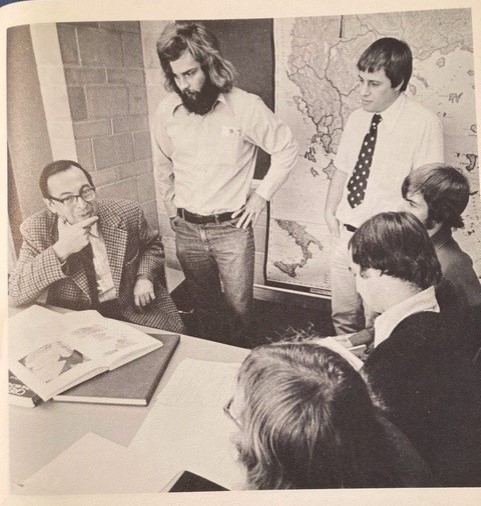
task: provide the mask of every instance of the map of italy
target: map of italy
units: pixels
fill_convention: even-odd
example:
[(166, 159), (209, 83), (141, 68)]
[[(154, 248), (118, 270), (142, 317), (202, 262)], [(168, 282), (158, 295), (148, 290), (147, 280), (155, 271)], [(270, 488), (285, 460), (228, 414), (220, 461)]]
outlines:
[(376, 39), (387, 36), (395, 37), (407, 41), (413, 53), (414, 67), (407, 94), (437, 113), (443, 123), (445, 139), (445, 161), (461, 169), (471, 183), (471, 199), (464, 215), (465, 229), (456, 231), (455, 236), (462, 248), (472, 256), (477, 273), (481, 276), (481, 210), (479, 190), (479, 165), (476, 141), (477, 130), (475, 113), (473, 47), (470, 9), (451, 9), (445, 10), (286, 19), (276, 19), (274, 25), (276, 68), (276, 113), (290, 125), (301, 146), (299, 163), (288, 181), (275, 196), (271, 204), (267, 258), (267, 280), (328, 295), (330, 237), (323, 219), (324, 204), (338, 144), (346, 121), (352, 111), (359, 107), (358, 79), (356, 65), (359, 56)]

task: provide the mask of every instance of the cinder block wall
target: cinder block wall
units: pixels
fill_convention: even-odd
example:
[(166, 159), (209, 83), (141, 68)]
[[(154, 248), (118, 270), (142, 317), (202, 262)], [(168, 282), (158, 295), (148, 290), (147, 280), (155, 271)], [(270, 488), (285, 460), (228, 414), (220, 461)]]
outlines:
[(158, 220), (155, 197), (144, 64), (139, 22), (98, 22), (92, 23), (58, 23), (57, 28), (73, 125), (78, 161), (92, 173), (100, 196), (131, 199), (140, 203), (150, 224), (158, 230)]

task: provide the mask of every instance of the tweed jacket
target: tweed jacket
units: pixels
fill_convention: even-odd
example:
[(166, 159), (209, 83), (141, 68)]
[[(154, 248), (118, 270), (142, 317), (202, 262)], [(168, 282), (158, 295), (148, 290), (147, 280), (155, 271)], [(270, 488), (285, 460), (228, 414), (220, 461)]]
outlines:
[(404, 432), (434, 472), (441, 486), (481, 486), (481, 398), (479, 384), (476, 380), (471, 360), (465, 356), (462, 348), (458, 346), (455, 337), (446, 332), (442, 316), (433, 312), (420, 312), (407, 317), (392, 331), (391, 335), (369, 354), (362, 370), (372, 391), (384, 406), (386, 416)]
[[(164, 255), (161, 238), (149, 228), (140, 206), (135, 202), (124, 200), (99, 199), (97, 202), (99, 219), (98, 226), (104, 240), (114, 285), (117, 292), (122, 316), (125, 320), (134, 323), (177, 332), (183, 331), (183, 326), (177, 310), (165, 286)], [(20, 305), (34, 303), (43, 292), (47, 291), (47, 303), (76, 310), (88, 309), (93, 305), (90, 298), (88, 281), (83, 262), (79, 261), (77, 254), (72, 254), (62, 266), (54, 253), (53, 246), (58, 239), (58, 216), (46, 209), (31, 216), (20, 227), (23, 238), (23, 242), (16, 267), (11, 277), (9, 291), (14, 303)], [(154, 283), (156, 297), (155, 301), (141, 311), (135, 307), (133, 295), (134, 285), (139, 275), (144, 275)]]

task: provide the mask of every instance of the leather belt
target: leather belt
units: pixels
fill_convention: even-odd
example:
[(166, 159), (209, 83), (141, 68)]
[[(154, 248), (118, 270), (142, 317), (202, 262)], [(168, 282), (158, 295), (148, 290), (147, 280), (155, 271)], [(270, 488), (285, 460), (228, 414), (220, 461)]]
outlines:
[(232, 219), (232, 212), (229, 212), (211, 215), (201, 215), (187, 211), (188, 210), (181, 208), (177, 208), (177, 215), (183, 219), (191, 223), (196, 224), (201, 224), (216, 223), (216, 224), (227, 221)]
[(358, 228), (348, 224), (344, 224), (344, 227), (350, 232), (355, 232), (357, 229)]

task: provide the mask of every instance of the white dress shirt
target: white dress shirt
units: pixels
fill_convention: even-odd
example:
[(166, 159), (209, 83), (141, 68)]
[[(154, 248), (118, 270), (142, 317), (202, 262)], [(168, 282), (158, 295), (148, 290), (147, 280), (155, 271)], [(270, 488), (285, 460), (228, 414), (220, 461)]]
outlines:
[(178, 207), (197, 214), (208, 215), (238, 210), (245, 204), (254, 172), (258, 146), (271, 155), (271, 164), (268, 172), (256, 190), (259, 195), (268, 201), (285, 181), (296, 163), (299, 147), (290, 130), (256, 95), (235, 88), (230, 92), (219, 96), (211, 111), (204, 115), (190, 113), (183, 105), (180, 97), (174, 92), (160, 103), (153, 124), (154, 172), (159, 199), (164, 201), (169, 217), (175, 216)]
[(381, 212), (398, 210), (402, 202), (401, 186), (404, 179), (410, 171), (428, 163), (442, 163), (444, 159), (444, 149), (442, 125), (440, 120), (433, 112), (401, 93), (398, 99), (381, 114), (382, 120), (378, 126), (376, 143), (365, 194), (363, 202), (352, 209), (347, 199), (348, 192), (347, 185), (356, 164), (364, 137), (369, 130), (373, 114), (360, 109), (356, 110), (350, 115), (343, 132), (335, 161), (336, 169), (346, 173), (346, 182), (342, 198), (336, 212), (336, 216), (341, 223), (359, 227), (364, 221)]
[(93, 260), (97, 281), (98, 294), (99, 302), (105, 302), (117, 298), (117, 295), (112, 276), (108, 259), (106, 247), (97, 223), (94, 223), (89, 232), (93, 255)]
[[(102, 237), (97, 223), (95, 223), (90, 227), (89, 237), (90, 243), (92, 247), (94, 268), (97, 280), (97, 286), (99, 302), (104, 302), (115, 299), (118, 296), (114, 285), (107, 254), (105, 243)], [(70, 226), (70, 224), (59, 219), (58, 224), (59, 234), (62, 227)]]

